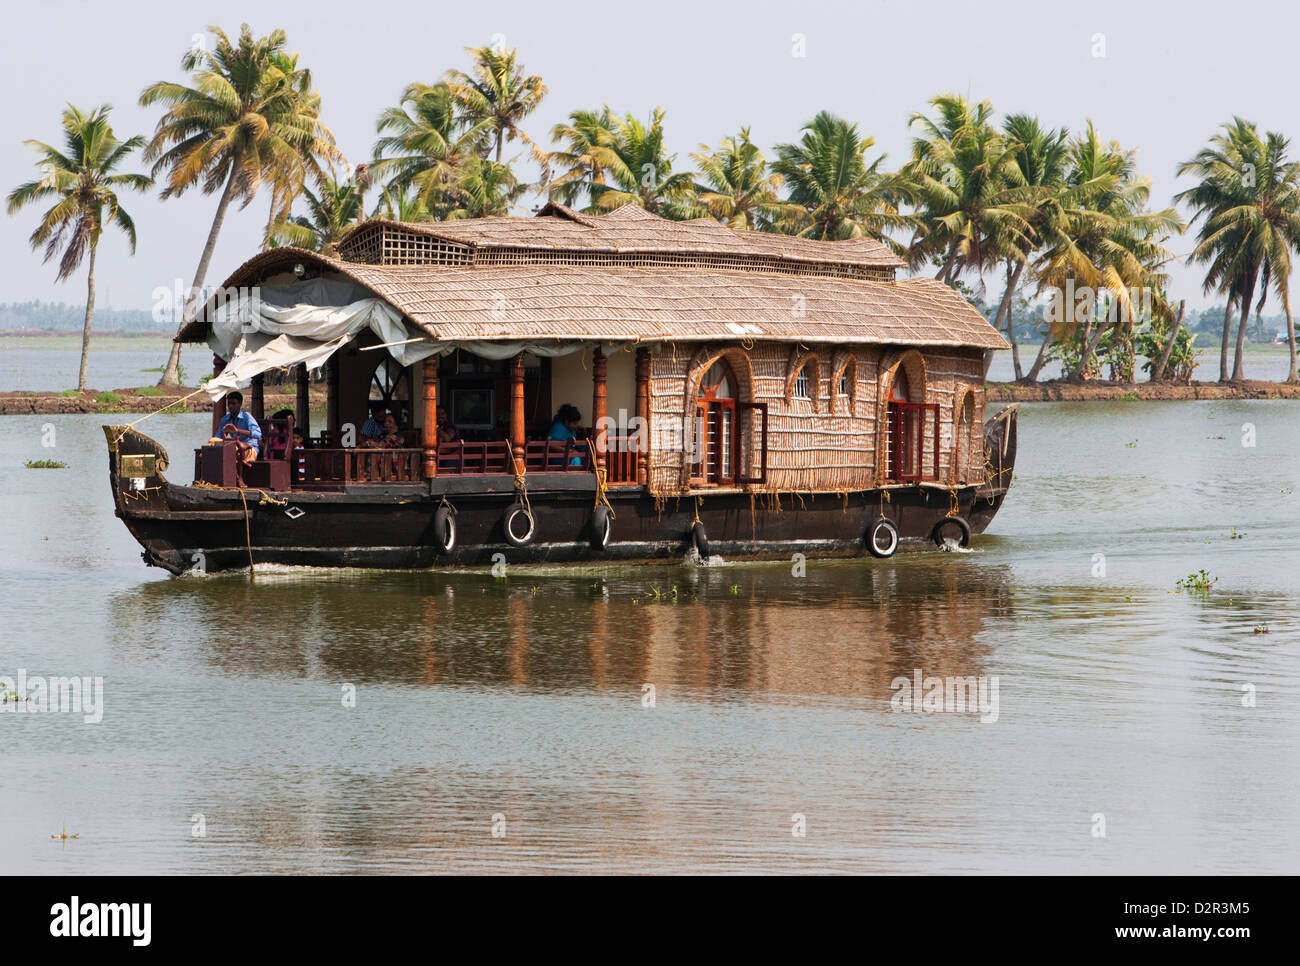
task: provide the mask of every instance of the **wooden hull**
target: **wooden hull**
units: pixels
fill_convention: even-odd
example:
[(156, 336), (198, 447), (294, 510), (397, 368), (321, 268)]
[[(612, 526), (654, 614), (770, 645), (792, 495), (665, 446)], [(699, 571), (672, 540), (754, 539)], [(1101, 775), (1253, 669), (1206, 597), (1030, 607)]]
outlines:
[[(993, 483), (981, 486), (911, 485), (838, 494), (759, 494), (712, 491), (658, 502), (639, 487), (610, 488), (606, 493), (614, 515), (609, 543), (599, 550), (593, 542), (594, 479), (586, 474), (529, 474), (528, 500), (535, 519), (535, 538), (522, 548), (508, 543), (502, 524), (507, 510), (518, 498), (511, 477), (445, 477), (418, 484), (356, 486), (342, 492), (274, 492), (177, 485), (165, 481), (166, 454), (152, 439), (123, 427), (104, 427), (110, 446), (110, 478), (119, 516), (144, 549), (143, 559), (176, 575), (192, 569), (215, 571), (243, 568), (252, 563), (332, 567), (414, 568), (530, 564), (587, 564), (684, 558), (692, 551), (691, 530), (697, 520), (704, 526), (711, 554), (726, 559), (789, 559), (797, 552), (812, 557), (866, 555), (866, 529), (882, 515), (894, 522), (905, 545), (932, 547), (930, 532), (954, 508), (976, 534), (988, 527), (1004, 498), (1014, 464), (1015, 409), (989, 420), (985, 442)], [(438, 549), (434, 532), (434, 514), (444, 504), (455, 508), (456, 544), (449, 552)], [(132, 479), (119, 471), (144, 472), (150, 465), (120, 461), (135, 456), (154, 459), (155, 472)]]

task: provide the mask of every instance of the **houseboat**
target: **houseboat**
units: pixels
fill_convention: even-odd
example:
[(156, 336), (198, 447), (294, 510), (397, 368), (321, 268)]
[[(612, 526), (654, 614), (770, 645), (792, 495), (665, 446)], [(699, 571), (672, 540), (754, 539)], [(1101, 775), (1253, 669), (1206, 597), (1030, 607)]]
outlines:
[[(145, 562), (177, 574), (274, 564), (403, 568), (678, 558), (891, 555), (901, 546), (962, 547), (989, 525), (1005, 497), (1014, 467), (1017, 411), (1012, 405), (985, 421), (984, 377), (992, 352), (1007, 345), (981, 314), (949, 286), (929, 278), (895, 278), (903, 263), (883, 244), (866, 239), (825, 242), (728, 228), (709, 219), (671, 222), (632, 205), (595, 217), (551, 203), (534, 216), (410, 224), (372, 218), (351, 230), (331, 256), (288, 247), (262, 252), (239, 267), (176, 337), (184, 343), (206, 342), (214, 350), (214, 434), (227, 392), (240, 387), (264, 434), (256, 462), (241, 464), (232, 443), (196, 441), (193, 484), (169, 482), (169, 454), (134, 427), (105, 426), (115, 511), (143, 547)], [(274, 370), (297, 379), (297, 410), (278, 419), (264, 413), (263, 378)], [(376, 449), (362, 437), (370, 416), (392, 413), (402, 437)], [(307, 392), (313, 371), (327, 386), (325, 426), (312, 426)], [(581, 414), (563, 427), (552, 417), (564, 406)]]

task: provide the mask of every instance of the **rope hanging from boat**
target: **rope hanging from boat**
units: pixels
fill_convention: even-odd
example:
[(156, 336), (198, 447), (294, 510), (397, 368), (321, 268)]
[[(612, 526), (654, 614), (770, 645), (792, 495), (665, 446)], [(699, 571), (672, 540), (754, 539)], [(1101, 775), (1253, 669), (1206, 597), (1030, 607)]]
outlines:
[(526, 472), (526, 462), (520, 461), (514, 479), (514, 486), (519, 494), (519, 499), (524, 508), (530, 521), (535, 520), (531, 507), (527, 491)]
[(246, 532), (246, 544), (248, 552), (250, 576), (250, 581), (255, 580), (255, 573), (253, 556), (251, 548), (251, 539), (250, 512), (247, 504), (245, 490), (240, 488), (240, 495), (243, 506)]
[(616, 518), (616, 514), (607, 497), (607, 485), (608, 469), (600, 465), (596, 457), (595, 440), (590, 438), (587, 441), (589, 445), (589, 450), (593, 471), (596, 477), (596, 493), (593, 507), (593, 511), (603, 504), (610, 512), (611, 519)]

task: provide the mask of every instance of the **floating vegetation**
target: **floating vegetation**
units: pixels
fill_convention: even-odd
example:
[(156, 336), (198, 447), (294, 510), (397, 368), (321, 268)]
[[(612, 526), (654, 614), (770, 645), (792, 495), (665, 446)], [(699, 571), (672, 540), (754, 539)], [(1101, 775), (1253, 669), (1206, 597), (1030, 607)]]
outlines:
[(1126, 448), (1135, 448), (1139, 440), (1135, 439), (1125, 444)]
[(1203, 568), (1178, 580), (1175, 585), (1176, 589), (1180, 592), (1184, 591), (1197, 593), (1203, 596), (1208, 595), (1213, 585), (1219, 579), (1212, 576)]
[(1269, 629), (1267, 624), (1259, 624), (1254, 627), (1254, 634), (1265, 634), (1269, 633)]
[(66, 468), (66, 464), (60, 461), (47, 459), (35, 460), (29, 459), (25, 461), (25, 467), (31, 469), (57, 469)]
[(662, 591), (656, 585), (647, 584), (651, 598), (656, 600), (665, 599), (670, 599), (675, 602), (678, 598), (678, 589), (676, 585), (672, 585), (670, 591)]
[(733, 584), (729, 586), (730, 593), (734, 596), (738, 596), (740, 588), (738, 584)]

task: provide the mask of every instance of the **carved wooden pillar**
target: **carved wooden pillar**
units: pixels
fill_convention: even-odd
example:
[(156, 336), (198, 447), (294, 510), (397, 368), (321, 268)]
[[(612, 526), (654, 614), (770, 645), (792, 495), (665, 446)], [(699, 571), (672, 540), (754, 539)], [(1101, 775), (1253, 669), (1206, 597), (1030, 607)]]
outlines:
[(635, 437), (637, 441), (636, 460), (636, 482), (643, 487), (648, 484), (648, 462), (650, 439), (650, 410), (649, 405), (650, 355), (647, 347), (639, 347), (636, 351), (636, 416), (638, 420)]
[(310, 416), (309, 375), (306, 363), (302, 363), (297, 367), (296, 376), (296, 401), (295, 428), (302, 433), (305, 440), (310, 436)]
[(598, 345), (593, 353), (593, 390), (592, 423), (595, 448), (594, 458), (596, 466), (603, 472), (607, 464), (606, 450), (607, 381), (607, 360)]
[(259, 424), (263, 423), (265, 418), (264, 403), (264, 375), (260, 373), (252, 378), (250, 390), (250, 413)]
[(525, 469), (525, 414), (524, 391), (524, 355), (521, 351), (514, 357), (511, 367), (510, 441), (516, 474), (524, 473)]
[(341, 432), (339, 359), (337, 352), (329, 358), (326, 367), (327, 410), (327, 428), (330, 438), (330, 446), (336, 448), (341, 446), (340, 436)]
[[(212, 433), (213, 437), (217, 435), (220, 421), (226, 410), (226, 406), (224, 396), (215, 402), (213, 406)], [(213, 359), (213, 378), (219, 376), (223, 371), (226, 365), (225, 361), (218, 356), (214, 354)]]
[(423, 373), (424, 401), (422, 435), (423, 461), (423, 477), (432, 480), (437, 474), (437, 450), (438, 438), (437, 415), (437, 385), (439, 357), (434, 354), (423, 359)]

